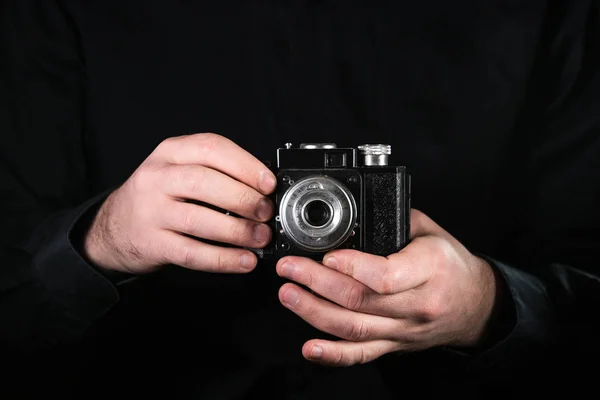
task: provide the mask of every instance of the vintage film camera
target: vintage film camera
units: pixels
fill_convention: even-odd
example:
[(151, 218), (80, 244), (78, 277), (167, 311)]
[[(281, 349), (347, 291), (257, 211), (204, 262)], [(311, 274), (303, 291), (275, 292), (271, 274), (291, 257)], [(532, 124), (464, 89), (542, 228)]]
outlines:
[(277, 187), (273, 197), (276, 212), (271, 224), (273, 235), (271, 243), (262, 249), (252, 249), (260, 259), (277, 259), (290, 255), (295, 255), (319, 259), (328, 251), (340, 248), (349, 248), (384, 256), (397, 252), (408, 243), (410, 228), (410, 177), (404, 166), (388, 166), (391, 146), (383, 144), (367, 144), (353, 148), (338, 148), (334, 143), (319, 143), (303, 144), (295, 148), (288, 142), (285, 147), (277, 149), (277, 166), (272, 168), (278, 180)]

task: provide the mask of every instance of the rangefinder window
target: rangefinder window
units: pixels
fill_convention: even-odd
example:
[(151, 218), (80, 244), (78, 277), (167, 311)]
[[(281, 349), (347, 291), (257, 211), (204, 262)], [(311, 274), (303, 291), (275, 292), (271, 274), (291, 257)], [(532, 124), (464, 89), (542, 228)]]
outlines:
[(335, 152), (333, 153), (329, 152), (325, 154), (325, 167), (328, 168), (341, 168), (346, 167), (346, 158), (344, 153), (339, 153)]

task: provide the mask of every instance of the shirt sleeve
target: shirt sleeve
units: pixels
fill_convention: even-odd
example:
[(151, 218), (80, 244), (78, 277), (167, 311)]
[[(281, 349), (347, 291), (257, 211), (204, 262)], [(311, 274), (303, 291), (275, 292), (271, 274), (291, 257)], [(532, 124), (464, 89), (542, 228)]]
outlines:
[(507, 333), (485, 350), (469, 356), (472, 368), (510, 366), (518, 373), (535, 369), (548, 371), (555, 367), (564, 371), (564, 365), (580, 366), (600, 354), (600, 323), (598, 309), (600, 302), (600, 185), (600, 9), (597, 2), (563, 2), (560, 9), (550, 9), (548, 22), (543, 33), (538, 60), (532, 72), (531, 95), (519, 128), (523, 136), (522, 145), (528, 149), (530, 164), (526, 172), (529, 197), (522, 200), (529, 219), (515, 222), (523, 227), (518, 241), (519, 262), (514, 264), (484, 256), (496, 271), (506, 288), (506, 297), (501, 305), (505, 310), (504, 328)]
[(113, 283), (83, 259), (76, 248), (82, 230), (81, 221), (103, 201), (105, 194), (95, 194), (90, 192), (85, 153), (85, 71), (76, 25), (61, 1), (8, 0), (1, 3), (0, 22), (0, 103), (0, 265), (0, 340), (2, 344), (21, 349), (35, 349), (78, 338), (96, 320), (118, 301), (118, 293)]

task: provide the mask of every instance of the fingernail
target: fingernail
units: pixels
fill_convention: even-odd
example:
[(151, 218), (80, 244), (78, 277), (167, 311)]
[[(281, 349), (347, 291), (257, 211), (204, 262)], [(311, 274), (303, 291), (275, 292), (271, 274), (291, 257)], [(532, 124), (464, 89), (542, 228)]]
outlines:
[(253, 256), (248, 254), (243, 254), (241, 257), (241, 267), (248, 270), (254, 268), (255, 264), (255, 260)]
[(256, 242), (261, 243), (262, 243), (266, 242), (269, 238), (270, 234), (269, 232), (269, 228), (264, 225), (260, 224), (258, 224), (254, 226), (253, 231), (253, 238)]
[(262, 192), (266, 194), (272, 192), (274, 189), (276, 185), (276, 180), (272, 173), (269, 171), (261, 171), (259, 179), (259, 188)]
[(309, 354), (310, 358), (315, 359), (319, 359), (322, 357), (323, 351), (321, 347), (319, 346), (313, 346)]
[(286, 261), (281, 267), (281, 272), (282, 276), (289, 278), (292, 277), (293, 274), (295, 269), (295, 265), (291, 262), (290, 261)]
[(261, 220), (267, 220), (271, 216), (272, 208), (271, 204), (268, 200), (264, 199), (261, 199), (257, 207), (257, 217)]
[(299, 296), (297, 291), (293, 290), (294, 289), (289, 289), (284, 293), (283, 298), (283, 302), (287, 305), (291, 307), (295, 306), (297, 304)]
[(326, 266), (337, 269), (338, 265), (338, 261), (332, 256), (331, 256), (324, 259), (323, 264)]

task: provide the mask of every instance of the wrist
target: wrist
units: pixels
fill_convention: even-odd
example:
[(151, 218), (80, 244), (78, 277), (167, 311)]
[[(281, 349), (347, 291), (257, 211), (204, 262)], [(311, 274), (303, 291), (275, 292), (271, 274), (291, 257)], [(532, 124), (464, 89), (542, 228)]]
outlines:
[(464, 346), (460, 346), (463, 350), (468, 349), (472, 351), (482, 351), (492, 347), (506, 337), (512, 327), (514, 319), (514, 311), (511, 305), (510, 296), (510, 292), (504, 279), (499, 271), (483, 258), (476, 257), (479, 264), (478, 269), (481, 274), (480, 289), (481, 287), (481, 305), (476, 322)]
[(115, 284), (131, 278), (135, 275), (118, 268), (111, 268), (110, 265), (114, 265), (118, 267), (120, 264), (117, 260), (111, 261), (107, 260), (107, 255), (112, 254), (107, 251), (102, 239), (98, 237), (100, 232), (99, 227), (100, 214), (106, 201), (107, 195), (100, 195), (77, 217), (69, 233), (68, 239), (72, 248), (87, 265), (110, 281)]
[(111, 273), (119, 271), (117, 260), (112, 256), (112, 252), (107, 248), (102, 230), (96, 226), (96, 222), (94, 222), (85, 234), (81, 251), (82, 255), (87, 261), (98, 269), (103, 273)]
[(80, 236), (80, 240), (77, 247), (82, 257), (99, 271), (104, 274), (113, 274), (127, 271), (123, 270), (122, 265), (115, 252), (109, 244), (112, 240), (109, 227), (106, 209), (110, 203), (111, 195), (105, 201), (90, 210), (78, 221)]

